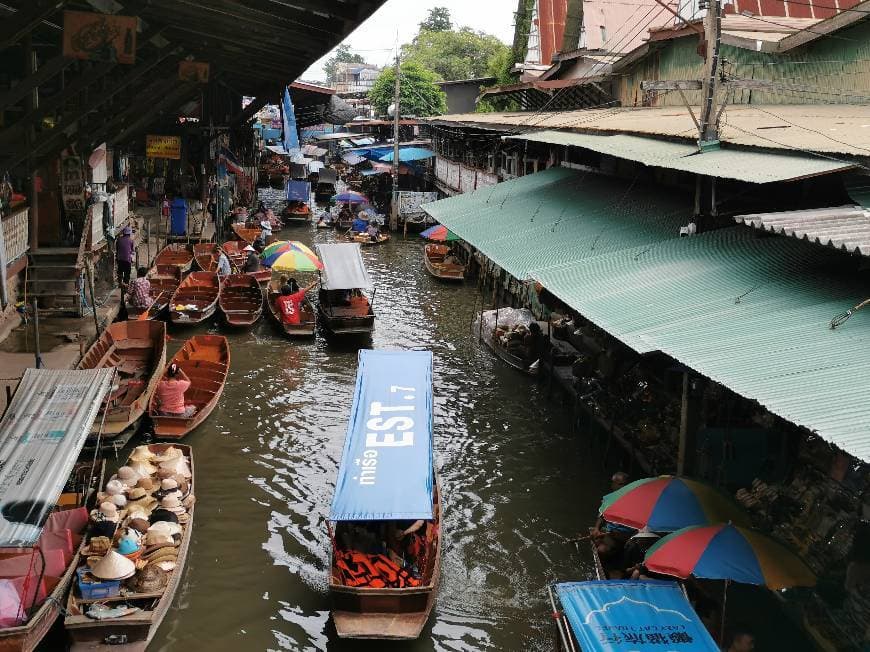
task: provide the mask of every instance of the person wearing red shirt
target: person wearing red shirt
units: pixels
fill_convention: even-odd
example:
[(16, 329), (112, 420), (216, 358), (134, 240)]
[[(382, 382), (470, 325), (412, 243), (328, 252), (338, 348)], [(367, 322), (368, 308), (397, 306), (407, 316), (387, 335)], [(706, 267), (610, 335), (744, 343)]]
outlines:
[(281, 295), (275, 300), (276, 306), (280, 312), (284, 323), (294, 325), (301, 323), (300, 309), (303, 302), (308, 291), (314, 288), (317, 282), (315, 281), (305, 288), (300, 290), (297, 281), (291, 278), (286, 285), (281, 288)]

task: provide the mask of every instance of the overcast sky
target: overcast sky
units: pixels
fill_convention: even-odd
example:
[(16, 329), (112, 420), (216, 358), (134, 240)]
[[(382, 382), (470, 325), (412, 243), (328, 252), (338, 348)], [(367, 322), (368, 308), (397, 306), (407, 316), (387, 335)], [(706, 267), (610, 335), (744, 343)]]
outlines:
[[(425, 18), (430, 8), (443, 5), (449, 9), (454, 26), (465, 26), (494, 35), (509, 45), (513, 41), (513, 16), (516, 6), (516, 0), (387, 0), (387, 2), (345, 40), (355, 52), (364, 57), (368, 63), (384, 65), (394, 59), (397, 36), (400, 44), (409, 42), (417, 32), (419, 23)], [(329, 54), (319, 60), (304, 73), (301, 78), (310, 81), (324, 81), (323, 63), (329, 58)]]

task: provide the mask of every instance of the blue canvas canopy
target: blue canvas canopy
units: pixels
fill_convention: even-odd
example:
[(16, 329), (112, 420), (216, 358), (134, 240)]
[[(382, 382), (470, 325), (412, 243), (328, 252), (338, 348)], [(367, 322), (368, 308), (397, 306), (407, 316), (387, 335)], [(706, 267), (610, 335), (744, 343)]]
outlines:
[(289, 201), (294, 201), (309, 202), (310, 198), (310, 183), (306, 181), (301, 181), (291, 180), (287, 182), (286, 191), (286, 199)]
[[(400, 148), (399, 155), (400, 162), (419, 161), (434, 157), (435, 153), (431, 150), (419, 147), (408, 147), (406, 148)], [(393, 151), (390, 152), (378, 159), (382, 162), (393, 162)]]
[(283, 145), (285, 150), (292, 154), (300, 150), (300, 146), (299, 141), (294, 107), (287, 88), (285, 87), (282, 103), (283, 123)]
[(677, 584), (667, 581), (608, 580), (556, 584), (555, 589), (572, 631), (584, 652), (649, 652), (658, 651), (715, 652), (719, 649)]
[(427, 351), (400, 351), (360, 350), (354, 398), (329, 519), (333, 521), (433, 519), (434, 482), (432, 425), (433, 413), (432, 378), (432, 353)]

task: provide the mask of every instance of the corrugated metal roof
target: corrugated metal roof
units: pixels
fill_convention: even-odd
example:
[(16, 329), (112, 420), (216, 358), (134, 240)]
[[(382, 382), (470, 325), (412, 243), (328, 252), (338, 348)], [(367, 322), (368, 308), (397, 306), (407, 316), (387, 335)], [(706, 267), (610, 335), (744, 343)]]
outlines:
[(3, 508), (0, 514), (0, 548), (33, 546), (38, 539), (47, 518), (54, 507), (79, 455), (115, 373), (115, 369), (75, 370), (45, 370), (27, 369), (0, 424), (0, 502)]
[(781, 417), (811, 430), (857, 458), (870, 462), (870, 385), (866, 381), (870, 368), (870, 312), (859, 312), (836, 331), (829, 328), (830, 319), (866, 297), (867, 289), (850, 275), (836, 273), (838, 253), (788, 238), (758, 238), (752, 231), (735, 227), (686, 238), (665, 240), (652, 245), (599, 256), (567, 265), (534, 271), (532, 277), (592, 321), (639, 352), (660, 350), (743, 396), (754, 399)]
[(788, 236), (870, 257), (870, 213), (861, 207), (849, 205), (839, 207), (816, 209), (740, 215), (734, 218), (736, 222), (778, 234)]
[(714, 177), (738, 180), (753, 183), (767, 183), (793, 180), (852, 169), (855, 165), (830, 159), (798, 154), (785, 154), (733, 149), (722, 149), (700, 153), (696, 145), (622, 134), (604, 135), (585, 134), (552, 130), (506, 137), (512, 139), (559, 145), (580, 147), (604, 154), (638, 162), (645, 165), (672, 169)]
[(532, 269), (561, 264), (608, 252), (651, 243), (678, 236), (680, 226), (690, 221), (692, 213), (691, 199), (678, 193), (657, 193), (640, 183), (564, 168), (552, 168), (545, 171), (425, 205), (420, 208), (460, 237), (474, 245), (499, 266), (517, 278), (526, 279)]

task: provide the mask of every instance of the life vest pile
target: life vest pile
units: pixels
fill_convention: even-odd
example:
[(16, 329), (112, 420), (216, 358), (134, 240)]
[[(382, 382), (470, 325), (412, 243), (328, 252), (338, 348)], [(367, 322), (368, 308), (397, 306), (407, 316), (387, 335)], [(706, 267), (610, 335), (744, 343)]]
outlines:
[(421, 585), (421, 580), (413, 576), (406, 570), (401, 568), (385, 555), (372, 555), (354, 551), (338, 551), (336, 563), (343, 585), (353, 587), (388, 588), (401, 588), (416, 587)]

